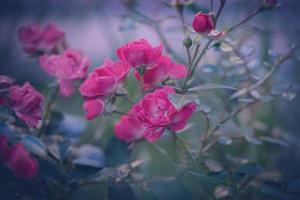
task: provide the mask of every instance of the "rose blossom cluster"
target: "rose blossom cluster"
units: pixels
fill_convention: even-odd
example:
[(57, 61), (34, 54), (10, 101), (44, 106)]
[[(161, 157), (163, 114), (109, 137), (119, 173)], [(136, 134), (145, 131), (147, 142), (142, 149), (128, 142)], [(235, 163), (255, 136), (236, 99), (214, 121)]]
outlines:
[(154, 91), (147, 94), (137, 104), (133, 105), (126, 115), (122, 116), (120, 120), (115, 126), (115, 135), (120, 139), (128, 142), (136, 140), (143, 137), (151, 142), (156, 141), (163, 133), (167, 129), (174, 131), (182, 130), (185, 126), (188, 120), (196, 110), (196, 105), (192, 102), (185, 105), (181, 108), (176, 108), (169, 99), (168, 95), (176, 93), (173, 89), (167, 86), (161, 87), (165, 81), (171, 79), (184, 78), (187, 74), (187, 70), (185, 66), (180, 64), (174, 63), (170, 57), (162, 53), (163, 48), (162, 45), (154, 47), (145, 39), (139, 39), (128, 43), (117, 49), (116, 54), (120, 60), (116, 61), (106, 60), (103, 65), (94, 69), (80, 87), (80, 92), (85, 100), (83, 107), (86, 111), (86, 118), (90, 120), (102, 114), (106, 103), (110, 103), (118, 88), (123, 82), (130, 71), (130, 69), (134, 70), (134, 74), (137, 80), (141, 82), (142, 88), (145, 92)]
[(118, 87), (123, 83), (131, 68), (135, 71), (135, 77), (140, 81), (145, 90), (153, 89), (164, 81), (170, 79), (182, 78), (186, 76), (187, 71), (185, 66), (173, 62), (169, 56), (162, 55), (162, 45), (153, 48), (148, 41), (144, 39), (140, 39), (135, 41), (132, 41), (117, 49), (116, 53), (120, 60), (116, 61), (106, 60), (103, 65), (94, 69), (80, 87), (80, 92), (85, 100), (83, 107), (86, 111), (86, 118), (90, 120), (93, 119), (103, 113), (105, 104), (110, 101), (112, 95), (114, 95)]
[(0, 77), (0, 88), (3, 92), (0, 95), (0, 100), (1, 104), (9, 107), (15, 112), (16, 116), (26, 123), (30, 127), (37, 128), (42, 118), (43, 108), (43, 102), (44, 100), (42, 95), (36, 90), (27, 82), (22, 85), (22, 86), (14, 84), (14, 80), (12, 78), (2, 75)]
[(0, 135), (0, 162), (4, 164), (7, 168), (11, 170), (15, 176), (22, 178), (30, 179), (35, 177), (37, 175), (38, 171), (38, 164), (35, 158), (33, 158), (30, 154), (24, 147), (21, 143), (13, 144), (15, 145), (11, 146), (8, 143), (8, 139), (5, 135)]
[(21, 42), (26, 53), (38, 52), (37, 56), (39, 56), (38, 60), (40, 65), (45, 72), (51, 76), (55, 77), (58, 82), (61, 95), (68, 97), (72, 95), (75, 91), (74, 86), (76, 80), (83, 80), (86, 76), (90, 63), (89, 58), (81, 52), (77, 50), (67, 47), (65, 40), (65, 33), (57, 28), (56, 24), (50, 23), (43, 28), (37, 24), (31, 24), (24, 26), (19, 29), (19, 39)]

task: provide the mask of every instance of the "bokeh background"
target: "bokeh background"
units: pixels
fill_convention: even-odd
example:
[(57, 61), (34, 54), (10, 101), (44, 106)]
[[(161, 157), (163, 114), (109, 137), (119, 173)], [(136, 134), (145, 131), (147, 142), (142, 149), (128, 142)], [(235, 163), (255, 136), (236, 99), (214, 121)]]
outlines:
[[(55, 22), (66, 34), (68, 43), (74, 48), (79, 49), (91, 58), (92, 64), (90, 71), (94, 67), (100, 66), (105, 58), (115, 58), (115, 49), (127, 41), (139, 38), (146, 38), (156, 45), (160, 43), (159, 38), (153, 29), (145, 24), (137, 22), (128, 16), (128, 6), (135, 5), (139, 11), (151, 18), (158, 20), (164, 20), (163, 31), (166, 35), (169, 43), (178, 53), (183, 52), (182, 40), (185, 38), (175, 9), (166, 5), (167, 0), (138, 0), (134, 1), (128, 0), (6, 0), (0, 0), (0, 74), (8, 75), (15, 78), (20, 82), (29, 81), (47, 95), (46, 86), (51, 83), (53, 79), (45, 74), (39, 67), (37, 62), (33, 59), (28, 57), (23, 51), (17, 37), (18, 28), (22, 25), (34, 22), (45, 24), (49, 22)], [(247, 44), (254, 46), (257, 52), (252, 56), (258, 60), (268, 61), (270, 53), (283, 53), (288, 51), (292, 44), (300, 44), (300, 26), (298, 22), (300, 15), (300, 1), (294, 0), (282, 0), (279, 9), (262, 13), (249, 22), (243, 25), (241, 29), (230, 34), (228, 38), (244, 37)], [(299, 145), (300, 133), (300, 99), (298, 94), (292, 102), (283, 99), (277, 100), (265, 107), (266, 122), (277, 125), (295, 138), (295, 143), (289, 148), (273, 147), (267, 147), (275, 150), (271, 154), (263, 155), (263, 157), (272, 157), (271, 161), (268, 161), (269, 166), (277, 166), (283, 169), (287, 176), (300, 178), (300, 149)], [(260, 4), (261, 0), (229, 0), (220, 18), (218, 29), (222, 30), (238, 21), (251, 12)], [(104, 146), (107, 142), (100, 139), (105, 132), (111, 132), (111, 128), (102, 128), (98, 120), (88, 123), (85, 133), (82, 137), (82, 142), (88, 142)], [(280, 69), (276, 77), (295, 84), (296, 89), (300, 82), (299, 62), (291, 61), (284, 64)], [(70, 99), (60, 98), (55, 108), (68, 113), (84, 116), (81, 106), (82, 100), (78, 94)], [(197, 6), (184, 10), (185, 22), (190, 25), (195, 11), (199, 9), (205, 11), (208, 7), (208, 0), (195, 0)], [(202, 63), (216, 63), (218, 58), (213, 52), (206, 56)], [(260, 149), (255, 149), (256, 154), (260, 154)]]

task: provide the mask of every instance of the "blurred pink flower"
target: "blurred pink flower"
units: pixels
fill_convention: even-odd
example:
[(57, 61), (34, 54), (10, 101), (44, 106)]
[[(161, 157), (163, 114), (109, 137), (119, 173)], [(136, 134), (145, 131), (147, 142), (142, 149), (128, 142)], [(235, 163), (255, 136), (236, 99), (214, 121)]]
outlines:
[(121, 117), (120, 121), (115, 125), (115, 133), (117, 137), (123, 140), (128, 141), (138, 138), (142, 135), (150, 142), (154, 142), (161, 137), (165, 129), (169, 129), (173, 131), (177, 131), (181, 130), (185, 127), (188, 120), (196, 110), (196, 104), (192, 102), (186, 104), (182, 106), (182, 108), (178, 109), (172, 104), (168, 97), (169, 94), (175, 94), (175, 91), (171, 88), (167, 86), (156, 90), (152, 93), (147, 94), (143, 98), (139, 103), (134, 105), (132, 109), (125, 116)]
[(39, 62), (43, 70), (50, 75), (55, 77), (59, 80), (60, 90), (61, 95), (66, 96), (70, 96), (74, 93), (74, 89), (73, 82), (75, 80), (83, 79), (86, 77), (87, 71), (90, 65), (90, 61), (88, 57), (84, 55), (79, 51), (72, 49), (67, 49), (60, 55), (48, 55), (46, 54), (40, 57), (39, 58)]
[(198, 12), (194, 17), (192, 25), (194, 30), (199, 33), (206, 33), (206, 34), (213, 30), (215, 27), (215, 25), (212, 16), (209, 14), (204, 13), (200, 12)]
[(7, 151), (6, 159), (4, 161), (7, 167), (18, 177), (30, 179), (35, 177), (37, 175), (38, 171), (38, 165), (37, 160), (30, 156), (29, 152), (24, 148), (22, 144), (18, 143), (20, 144), (16, 144)]
[(51, 52), (55, 51), (56, 48), (58, 48), (63, 45), (65, 36), (65, 33), (57, 28), (57, 26), (53, 23), (49, 23), (43, 28), (38, 24), (31, 24), (24, 26), (21, 27), (18, 32), (18, 36), (23, 46), (24, 51), (30, 54), (39, 53)]
[(173, 63), (170, 57), (166, 56), (161, 56), (158, 61), (154, 64), (152, 68), (148, 69), (146, 69), (144, 73), (142, 78), (139, 72), (135, 70), (135, 75), (138, 80), (142, 80), (143, 82), (143, 86), (145, 90), (151, 89), (168, 79), (172, 79), (183, 78), (187, 75), (187, 68), (183, 65), (175, 63)]
[(152, 64), (156, 62), (160, 57), (162, 53), (162, 45), (160, 45), (156, 47), (152, 47), (150, 43), (146, 40), (144, 39), (140, 39), (138, 40), (132, 41), (124, 45), (117, 49), (116, 53), (119, 58), (123, 61), (128, 63), (131, 67), (136, 68), (141, 66), (145, 66), (146, 67), (151, 68)]
[(90, 120), (96, 117), (102, 113), (104, 109), (104, 100), (105, 96), (112, 94), (125, 79), (129, 71), (129, 65), (121, 61), (117, 61), (105, 60), (104, 64), (99, 67), (94, 69), (89, 76), (81, 85), (79, 89), (80, 93), (86, 100), (83, 106), (87, 113), (86, 118)]
[(43, 96), (37, 91), (27, 82), (22, 86), (12, 86), (9, 91), (9, 105), (15, 112), (18, 117), (22, 120), (30, 127), (37, 128), (38, 125), (42, 117), (43, 103)]

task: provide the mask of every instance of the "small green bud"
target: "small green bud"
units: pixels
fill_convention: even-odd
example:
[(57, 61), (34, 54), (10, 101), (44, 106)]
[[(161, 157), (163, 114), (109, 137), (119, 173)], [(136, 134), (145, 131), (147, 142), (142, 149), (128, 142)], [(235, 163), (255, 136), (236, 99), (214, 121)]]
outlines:
[(183, 45), (188, 49), (192, 46), (193, 41), (192, 40), (188, 35), (183, 41)]

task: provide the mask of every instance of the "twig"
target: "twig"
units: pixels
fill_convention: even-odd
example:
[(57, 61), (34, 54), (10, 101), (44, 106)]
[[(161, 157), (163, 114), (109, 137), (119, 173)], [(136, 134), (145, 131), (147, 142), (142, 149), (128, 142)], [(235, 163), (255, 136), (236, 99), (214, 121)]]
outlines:
[(54, 91), (50, 96), (47, 104), (44, 111), (44, 115), (43, 116), (41, 125), (39, 130), (38, 131), (38, 135), (40, 138), (43, 134), (45, 130), (48, 123), (49, 117), (50, 117), (52, 108), (57, 98), (59, 91), (59, 86), (56, 86)]
[(249, 15), (239, 22), (226, 30), (226, 34), (227, 34), (235, 29), (241, 25), (245, 23), (255, 16), (256, 15), (261, 12), (264, 11), (263, 7), (259, 7), (259, 8), (255, 10)]
[(154, 20), (140, 12), (134, 9), (131, 9), (131, 10), (133, 13), (134, 14), (141, 18), (156, 31), (157, 34), (161, 41), (164, 45), (166, 51), (171, 54), (173, 58), (177, 60), (179, 62), (184, 63), (184, 62), (180, 57), (170, 46), (166, 38), (162, 32), (160, 26), (159, 22), (154, 21)]

